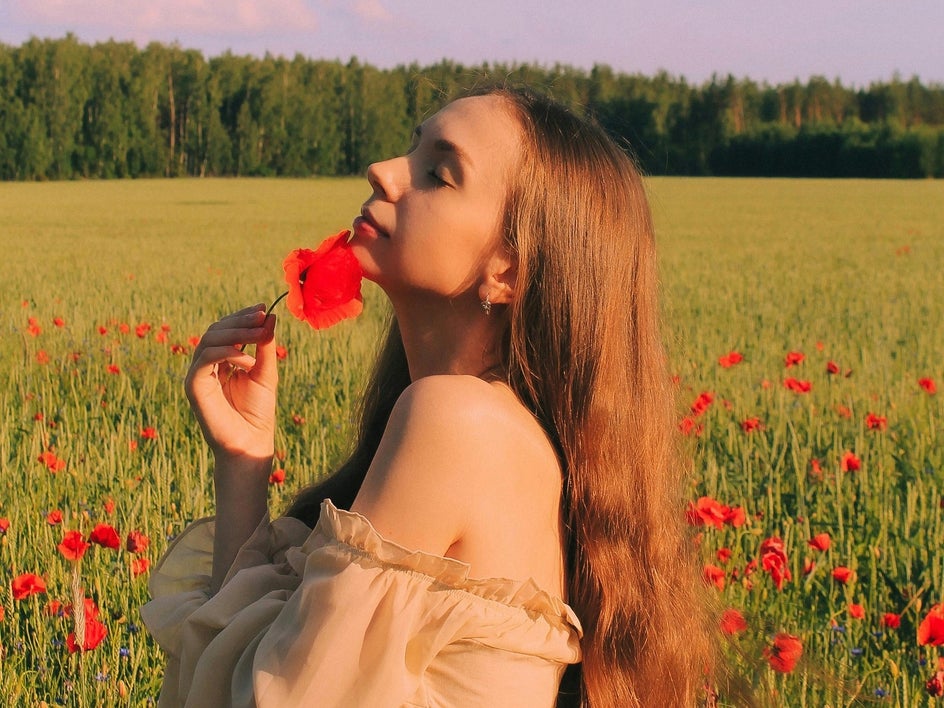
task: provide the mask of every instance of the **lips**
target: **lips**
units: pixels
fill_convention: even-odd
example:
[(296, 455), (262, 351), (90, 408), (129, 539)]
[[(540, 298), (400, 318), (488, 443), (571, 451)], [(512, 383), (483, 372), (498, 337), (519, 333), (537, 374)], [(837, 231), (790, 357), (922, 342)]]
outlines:
[(389, 234), (381, 228), (377, 222), (372, 216), (366, 206), (362, 207), (360, 216), (355, 219), (353, 223), (353, 228), (356, 234), (362, 234), (366, 236), (385, 238), (389, 238)]

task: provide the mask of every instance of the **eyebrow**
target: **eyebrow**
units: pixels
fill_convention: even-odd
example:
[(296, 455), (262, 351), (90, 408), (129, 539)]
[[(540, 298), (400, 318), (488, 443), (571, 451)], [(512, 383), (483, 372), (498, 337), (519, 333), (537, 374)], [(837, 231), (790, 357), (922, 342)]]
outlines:
[[(454, 143), (440, 137), (433, 142), (433, 148), (442, 152), (453, 153), (459, 161), (464, 163), (471, 167), (473, 163), (469, 158), (467, 153)], [(413, 132), (414, 139), (418, 141), (422, 134), (422, 126), (416, 126)]]

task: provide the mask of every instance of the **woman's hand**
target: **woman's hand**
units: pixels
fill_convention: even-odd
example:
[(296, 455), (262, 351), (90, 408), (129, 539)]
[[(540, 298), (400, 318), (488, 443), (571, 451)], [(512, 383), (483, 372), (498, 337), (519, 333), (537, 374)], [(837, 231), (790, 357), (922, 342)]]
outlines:
[[(210, 326), (196, 347), (185, 382), (186, 393), (206, 439), (218, 463), (229, 460), (249, 459), (264, 460), (273, 456), (277, 383), (278, 379), (274, 337), (275, 315), (265, 316), (265, 305), (254, 305), (227, 316)], [(255, 357), (241, 351), (239, 346), (256, 344)]]

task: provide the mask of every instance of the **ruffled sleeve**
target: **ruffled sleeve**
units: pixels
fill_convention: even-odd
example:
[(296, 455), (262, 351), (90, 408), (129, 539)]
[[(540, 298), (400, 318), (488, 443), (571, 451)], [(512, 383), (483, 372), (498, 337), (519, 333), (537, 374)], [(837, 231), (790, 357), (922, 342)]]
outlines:
[(295, 519), (284, 517), (262, 524), (240, 552), (220, 591), (211, 597), (208, 592), (214, 529), (212, 520), (198, 521), (177, 538), (151, 576), (150, 587), (153, 600), (141, 609), (146, 625), (168, 656), (161, 706), (261, 706), (310, 705), (326, 706), (481, 705), (552, 706), (563, 665), (579, 661), (579, 623), (569, 607), (528, 581), (470, 580), (466, 563), (407, 549), (383, 539), (361, 515), (339, 510), (326, 500), (314, 531)]

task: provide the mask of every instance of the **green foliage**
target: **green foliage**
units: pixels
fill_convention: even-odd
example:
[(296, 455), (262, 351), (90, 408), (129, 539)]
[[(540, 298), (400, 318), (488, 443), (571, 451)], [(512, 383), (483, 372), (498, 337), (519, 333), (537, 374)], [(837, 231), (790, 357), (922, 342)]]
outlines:
[[(883, 689), (887, 705), (920, 706), (937, 651), (916, 644), (915, 627), (944, 590), (944, 511), (943, 393), (928, 395), (916, 382), (927, 375), (944, 384), (944, 290), (938, 271), (944, 256), (941, 182), (657, 179), (648, 182), (660, 241), (670, 356), (679, 378), (680, 418), (698, 393), (713, 391), (714, 403), (696, 421), (702, 434), (689, 436), (694, 499), (705, 495), (747, 511), (744, 526), (701, 529), (705, 560), (724, 569), (724, 590), (715, 590), (719, 604), (743, 611), (749, 628), (728, 644), (736, 671), (774, 705), (845, 705)], [(140, 624), (138, 608), (147, 598), (145, 579), (129, 569), (137, 554), (94, 547), (81, 562), (84, 591), (98, 603), (109, 634), (96, 650), (70, 655), (63, 645), (73, 621), (46, 611), (48, 600), (70, 601), (70, 566), (55, 549), (67, 528), (89, 532), (98, 521), (147, 534), (152, 543), (143, 555), (155, 563), (170, 540), (191, 520), (213, 512), (210, 461), (181, 389), (191, 343), (219, 315), (281, 293), (280, 259), (292, 248), (314, 244), (348, 222), (370, 190), (362, 180), (179, 180), (0, 184), (4, 228), (0, 236), (0, 419), (0, 517), (11, 522), (0, 541), (0, 693), (10, 705), (143, 705), (158, 694), (163, 658)], [(271, 487), (273, 509), (284, 509), (293, 488), (315, 479), (342, 459), (351, 438), (351, 412), (387, 313), (382, 296), (368, 285), (363, 316), (317, 334), (281, 311), (277, 335), (284, 346), (277, 444), (287, 476), (284, 487)], [(805, 658), (793, 675), (774, 675), (761, 655), (774, 633), (786, 631), (802, 638)], [(744, 573), (765, 538), (782, 537), (792, 578), (779, 591), (763, 568)], [(47, 593), (13, 601), (10, 580), (25, 571), (45, 577)], [(828, 531), (833, 546), (824, 554), (807, 547), (807, 538)], [(842, 586), (829, 577), (836, 564), (855, 569), (855, 580)], [(859, 472), (841, 472), (840, 458), (849, 449), (863, 460)], [(812, 382), (810, 393), (797, 394), (782, 385), (789, 375)], [(38, 459), (47, 450), (65, 461), (65, 469), (53, 473)], [(871, 412), (887, 417), (886, 430), (868, 430), (864, 418)], [(899, 630), (881, 627), (883, 612), (901, 613)], [(724, 369), (716, 361), (735, 349), (745, 361)], [(804, 351), (804, 363), (785, 369), (787, 351)], [(757, 416), (763, 428), (746, 434), (740, 423)], [(53, 526), (44, 519), (53, 508), (63, 511), (63, 523)], [(849, 603), (864, 605), (864, 619), (849, 618)], [(724, 564), (714, 555), (722, 546), (732, 551)], [(838, 376), (826, 372), (828, 360), (840, 365)], [(819, 460), (823, 475), (812, 474), (811, 459)], [(42, 331), (30, 335), (31, 316)], [(817, 565), (804, 575), (806, 558)]]
[(207, 60), (199, 51), (153, 42), (141, 51), (131, 43), (108, 42), (85, 46), (70, 34), (59, 40), (31, 40), (19, 47), (0, 46), (0, 180), (22, 180), (166, 176), (294, 176), (363, 174), (368, 164), (404, 149), (411, 130), (451, 97), (488, 82), (539, 87), (580, 112), (591, 114), (630, 150), (649, 174), (791, 176), (944, 177), (944, 87), (897, 79), (856, 91), (814, 76), (807, 82), (773, 86), (727, 75), (694, 87), (663, 72), (651, 77), (618, 73), (601, 64), (588, 72), (565, 66), (485, 64), (468, 68), (447, 60), (431, 66), (410, 65), (384, 70), (359, 63), (265, 56), (256, 58), (225, 53)]

